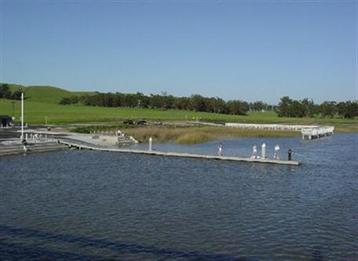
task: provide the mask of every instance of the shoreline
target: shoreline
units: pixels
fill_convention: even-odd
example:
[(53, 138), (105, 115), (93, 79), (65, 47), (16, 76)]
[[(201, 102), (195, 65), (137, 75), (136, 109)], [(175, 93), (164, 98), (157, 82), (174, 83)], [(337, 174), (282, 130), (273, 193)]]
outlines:
[[(274, 123), (270, 124), (265, 123), (253, 124), (244, 123), (242, 127), (236, 127), (222, 124), (207, 122), (190, 121), (162, 122), (148, 122), (144, 125), (136, 125), (132, 123), (131, 125), (121, 124), (114, 125), (109, 123), (105, 124), (72, 125), (71, 131), (81, 133), (90, 133), (113, 132), (117, 129), (119, 129), (128, 135), (132, 136), (141, 143), (146, 143), (151, 136), (153, 141), (159, 143), (194, 144), (202, 143), (214, 140), (232, 138), (255, 137), (298, 137), (302, 135), (301, 128), (334, 127), (334, 133), (358, 133), (358, 126), (349, 124), (343, 127), (334, 125), (332, 126), (323, 126), (318, 124), (312, 125)], [(245, 125), (268, 125), (266, 126), (255, 126), (251, 127)]]
[(83, 127), (72, 129), (73, 132), (88, 133), (115, 132), (116, 129), (120, 129), (127, 135), (132, 136), (141, 143), (147, 143), (150, 137), (153, 139), (153, 142), (160, 143), (192, 144), (204, 143), (209, 141), (223, 139), (231, 138), (254, 137), (300, 137), (300, 131), (264, 130), (258, 130), (234, 128), (230, 128), (223, 126), (139, 126), (130, 126), (132, 127), (124, 126), (86, 126), (88, 127)]
[[(206, 122), (184, 121), (166, 121), (162, 122), (146, 121), (145, 125), (114, 124), (110, 122), (105, 123), (54, 125), (30, 126), (30, 129), (37, 128), (41, 128), (47, 130), (53, 130), (53, 132), (87, 134), (91, 134), (116, 135), (118, 129), (128, 136), (130, 136), (142, 143), (148, 143), (150, 136), (154, 143), (197, 144), (223, 139), (241, 138), (250, 137), (264, 138), (284, 137), (301, 137), (301, 131), (294, 129), (289, 130), (275, 129), (260, 129), (244, 128), (228, 127), (221, 124)], [(358, 127), (349, 125), (344, 127), (336, 127), (335, 133), (358, 133)], [(5, 128), (0, 134), (5, 137), (11, 132), (19, 137), (19, 133), (14, 132), (14, 128)]]

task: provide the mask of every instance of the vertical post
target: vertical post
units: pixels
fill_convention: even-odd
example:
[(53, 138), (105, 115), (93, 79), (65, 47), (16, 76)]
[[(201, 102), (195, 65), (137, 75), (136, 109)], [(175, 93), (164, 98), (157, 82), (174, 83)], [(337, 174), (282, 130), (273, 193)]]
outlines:
[(22, 91), (21, 96), (21, 141), (24, 141), (24, 95)]
[(151, 151), (152, 151), (152, 137), (150, 137), (149, 140), (149, 146), (148, 150)]

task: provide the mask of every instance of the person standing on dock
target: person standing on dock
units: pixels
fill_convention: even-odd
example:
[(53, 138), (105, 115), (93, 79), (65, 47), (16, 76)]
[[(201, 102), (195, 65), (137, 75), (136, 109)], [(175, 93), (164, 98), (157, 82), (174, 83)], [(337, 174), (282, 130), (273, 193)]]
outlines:
[(22, 140), (23, 148), (24, 152), (26, 153), (28, 150), (28, 146), (27, 148), (28, 143), (27, 143), (26, 139), (24, 139)]
[(261, 156), (264, 160), (266, 157), (266, 145), (267, 144), (263, 143), (261, 149)]
[(117, 136), (119, 137), (123, 137), (124, 135), (124, 133), (122, 131), (118, 130), (117, 131)]
[(292, 159), (292, 150), (290, 147), (288, 150), (288, 161), (291, 161)]
[(257, 146), (255, 145), (253, 145), (252, 150), (252, 154), (251, 158), (256, 159), (257, 159)]
[(223, 156), (223, 145), (220, 143), (218, 147), (218, 153), (217, 151), (218, 156)]
[(275, 160), (279, 160), (279, 152), (280, 148), (278, 144), (276, 144), (276, 146), (274, 148), (274, 158)]

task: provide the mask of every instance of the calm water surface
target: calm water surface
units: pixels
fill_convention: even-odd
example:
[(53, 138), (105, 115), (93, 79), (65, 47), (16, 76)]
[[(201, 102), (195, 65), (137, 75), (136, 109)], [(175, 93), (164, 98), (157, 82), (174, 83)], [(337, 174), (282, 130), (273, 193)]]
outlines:
[[(272, 155), (274, 144), (281, 144), (281, 158), (290, 146), (295, 151), (294, 158), (303, 162), (299, 167), (158, 157), (87, 151), (69, 151), (0, 158), (0, 260), (158, 260), (358, 260), (358, 173), (357, 148), (358, 134), (337, 135), (314, 141), (303, 141), (297, 138), (265, 139), (268, 146), (268, 154)], [(249, 156), (253, 144), (261, 145), (263, 139), (247, 138), (222, 141), (225, 155)], [(153, 147), (160, 150), (215, 154), (218, 141), (199, 145), (187, 146), (158, 144)]]

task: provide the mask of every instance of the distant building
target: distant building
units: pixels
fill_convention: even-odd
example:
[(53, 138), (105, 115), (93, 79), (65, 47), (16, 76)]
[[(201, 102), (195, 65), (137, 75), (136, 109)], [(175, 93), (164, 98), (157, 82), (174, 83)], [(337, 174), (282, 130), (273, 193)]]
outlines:
[(6, 127), (10, 126), (12, 122), (12, 118), (10, 116), (4, 115), (0, 115), (0, 127)]

